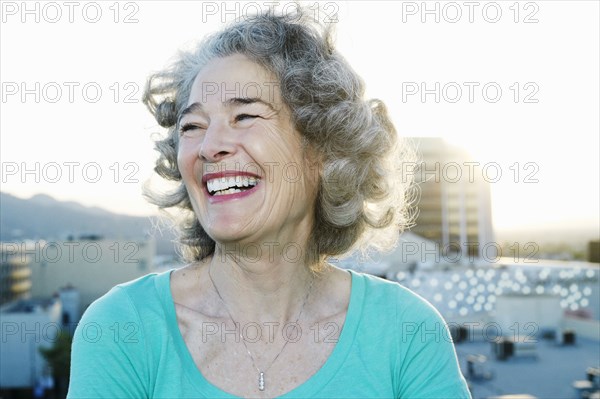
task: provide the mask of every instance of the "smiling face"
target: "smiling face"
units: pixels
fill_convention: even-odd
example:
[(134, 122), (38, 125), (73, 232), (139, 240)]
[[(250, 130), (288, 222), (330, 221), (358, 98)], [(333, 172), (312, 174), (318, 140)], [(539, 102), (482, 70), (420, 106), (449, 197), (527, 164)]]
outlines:
[(282, 101), (276, 77), (243, 55), (236, 55), (214, 59), (203, 68), (195, 79), (187, 105), (179, 121), (180, 132), (178, 154), (178, 165), (195, 213), (206, 232), (218, 243), (236, 242), (260, 244), (267, 241), (283, 243), (292, 241), (303, 245), (312, 227), (314, 203), (317, 189), (318, 171), (315, 163), (306, 159), (300, 134), (293, 126), (289, 109)]

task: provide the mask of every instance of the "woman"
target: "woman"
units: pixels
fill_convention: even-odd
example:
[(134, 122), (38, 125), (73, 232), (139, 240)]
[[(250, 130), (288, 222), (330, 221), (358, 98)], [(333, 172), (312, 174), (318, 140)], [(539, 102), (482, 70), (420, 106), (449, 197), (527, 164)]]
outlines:
[(363, 100), (363, 83), (331, 45), (330, 32), (302, 15), (276, 16), (269, 13), (234, 24), (203, 41), (196, 51), (181, 54), (172, 67), (150, 78), (144, 101), (169, 136), (156, 144), (161, 154), (155, 169), (162, 177), (181, 183), (177, 191), (165, 196), (147, 194), (160, 208), (179, 207), (188, 215), (181, 225), (181, 245), (189, 264), (181, 269), (146, 276), (118, 286), (90, 306), (79, 325), (74, 339), (69, 397), (304, 397), (390, 397), (467, 398), (469, 394), (443, 320), (432, 306), (400, 285), (351, 271), (344, 271), (326, 263), (327, 258), (356, 250), (390, 247), (406, 223), (406, 186), (398, 175), (402, 160), (401, 144), (381, 102)]

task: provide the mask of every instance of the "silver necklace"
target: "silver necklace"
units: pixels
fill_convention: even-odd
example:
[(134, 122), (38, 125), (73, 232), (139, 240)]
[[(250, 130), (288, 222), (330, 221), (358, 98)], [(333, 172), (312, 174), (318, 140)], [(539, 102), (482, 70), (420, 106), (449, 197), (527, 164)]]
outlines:
[[(256, 365), (255, 359), (248, 348), (243, 336), (242, 336), (241, 329), (239, 334), (242, 342), (251, 360), (254, 367), (258, 373), (258, 388), (261, 392), (265, 390), (265, 374), (271, 367), (275, 362), (288, 344), (289, 340), (286, 339), (284, 345), (267, 367), (263, 370), (260, 370)], [(234, 324), (234, 326), (238, 326), (238, 324), (233, 317), (227, 306), (216, 285), (212, 277), (210, 267), (208, 269), (209, 280), (210, 279), (216, 292), (220, 299), (223, 303), (226, 310), (230, 318)], [(311, 283), (304, 298), (302, 306), (294, 324), (298, 325), (297, 324), (303, 312), (306, 303), (313, 286), (314, 280), (314, 275), (311, 281)]]

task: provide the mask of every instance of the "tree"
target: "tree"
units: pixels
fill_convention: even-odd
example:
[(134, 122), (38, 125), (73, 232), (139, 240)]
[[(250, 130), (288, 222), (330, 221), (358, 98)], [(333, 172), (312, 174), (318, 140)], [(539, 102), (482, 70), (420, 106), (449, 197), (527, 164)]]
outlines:
[(55, 382), (55, 391), (60, 399), (66, 397), (69, 380), (70, 367), (71, 351), (72, 337), (67, 331), (61, 331), (57, 336), (56, 340), (50, 348), (39, 348), (40, 352), (52, 370), (52, 375)]

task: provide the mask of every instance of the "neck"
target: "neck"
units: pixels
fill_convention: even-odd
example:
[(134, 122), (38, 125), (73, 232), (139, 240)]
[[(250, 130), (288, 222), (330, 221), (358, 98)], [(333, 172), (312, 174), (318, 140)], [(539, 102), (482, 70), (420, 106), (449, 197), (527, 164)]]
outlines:
[[(257, 250), (259, 245), (247, 246), (245, 250), (239, 247), (237, 251), (230, 251), (231, 247), (218, 244), (209, 265), (209, 273), (227, 309), (236, 320), (241, 323), (254, 322), (258, 323), (271, 322), (277, 322), (282, 325), (288, 322), (295, 321), (304, 302), (308, 288), (314, 278), (306, 261), (298, 252), (301, 252), (300, 247), (294, 248), (288, 245), (286, 251), (275, 251), (272, 244), (269, 253)], [(252, 255), (251, 249), (255, 251)], [(290, 256), (293, 251), (295, 255)]]

